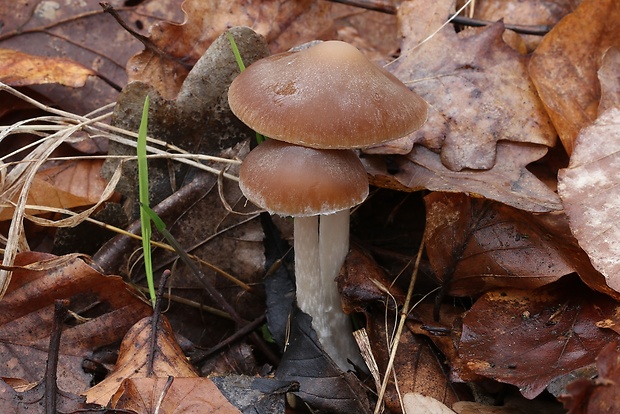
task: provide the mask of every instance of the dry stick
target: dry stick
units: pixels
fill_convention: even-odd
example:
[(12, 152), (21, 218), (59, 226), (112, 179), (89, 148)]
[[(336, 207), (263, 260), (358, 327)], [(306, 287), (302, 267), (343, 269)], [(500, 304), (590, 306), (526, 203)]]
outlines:
[(400, 337), (409, 311), (409, 306), (411, 299), (424, 247), (424, 241), (422, 241), (419, 248), (414, 268), (403, 307), (400, 313), (400, 318), (395, 336), (392, 341), (392, 347), (389, 360), (385, 372), (384, 377), (380, 391), (378, 395), (377, 404), (374, 411), (374, 414), (378, 414), (381, 410), (381, 402), (383, 399), (387, 386), (390, 373), (392, 370)]
[[(340, 3), (357, 7), (389, 14), (397, 14), (397, 7), (390, 2), (378, 0), (329, 0), (336, 3)], [(543, 36), (549, 32), (552, 28), (552, 26), (544, 25), (519, 25), (506, 23), (505, 28), (521, 34), (528, 34), (532, 35)], [(454, 23), (466, 26), (480, 27), (493, 24), (494, 22), (462, 16), (453, 16), (451, 19)]]
[(68, 300), (65, 299), (61, 300), (56, 300), (54, 305), (54, 316), (52, 329), (48, 351), (48, 357), (45, 374), (45, 414), (57, 414), (56, 406), (58, 392), (57, 381), (57, 373), (59, 354), (60, 341), (62, 332), (62, 326), (67, 313), (67, 308), (69, 304)]
[(193, 354), (190, 358), (190, 363), (195, 364), (200, 362), (212, 354), (218, 351), (224, 347), (236, 341), (247, 334), (260, 326), (265, 320), (266, 316), (263, 314), (240, 329), (225, 339), (220, 342), (216, 345), (208, 349), (203, 351), (199, 351)]
[(161, 302), (163, 291), (171, 273), (167, 268), (162, 274), (157, 292), (155, 304), (151, 324), (150, 352), (148, 357), (146, 375), (148, 379), (154, 376), (153, 369), (157, 343), (157, 327), (158, 327), (161, 314)]

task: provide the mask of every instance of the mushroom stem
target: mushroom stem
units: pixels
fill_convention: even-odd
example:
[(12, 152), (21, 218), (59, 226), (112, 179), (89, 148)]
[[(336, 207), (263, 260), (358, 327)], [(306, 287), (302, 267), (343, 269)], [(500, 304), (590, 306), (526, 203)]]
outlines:
[(359, 365), (363, 364), (358, 347), (353, 338), (350, 318), (342, 310), (336, 279), (347, 255), (349, 247), (349, 208), (333, 214), (307, 217), (296, 217), (294, 225), (295, 268), (297, 288), (297, 301), (300, 309), (312, 317), (312, 325), (324, 350), (344, 372), (352, 367), (347, 361), (348, 359)]

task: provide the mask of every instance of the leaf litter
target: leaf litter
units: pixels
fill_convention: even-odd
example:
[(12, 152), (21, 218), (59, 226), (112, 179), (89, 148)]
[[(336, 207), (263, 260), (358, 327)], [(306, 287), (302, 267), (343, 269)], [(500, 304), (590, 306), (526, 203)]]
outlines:
[[(271, 406), (284, 411), (282, 395), (290, 390), (312, 405), (338, 411), (366, 412), (385, 403), (389, 410), (410, 412), (409, 403), (419, 392), (462, 412), (457, 401), (477, 398), (457, 383), (486, 384), (483, 394), (497, 397), (499, 384), (513, 384), (525, 397), (534, 398), (551, 382), (592, 366), (598, 353), (599, 380), (579, 379), (555, 392), (572, 412), (594, 412), (603, 404), (615, 404), (607, 378), (613, 378), (618, 294), (612, 257), (614, 210), (609, 204), (614, 186), (601, 189), (600, 180), (614, 181), (613, 137), (617, 129), (618, 92), (617, 69), (618, 5), (610, 1), (563, 2), (548, 20), (533, 20), (507, 11), (478, 17), (528, 24), (558, 24), (539, 44), (527, 43), (534, 57), (524, 56), (523, 40), (506, 33), (500, 21), (485, 28), (456, 31), (449, 24), (424, 41), (449, 18), (454, 3), (448, 0), (431, 5), (417, 1), (403, 2), (397, 16), (402, 36), (401, 57), (386, 67), (424, 97), (434, 109), (424, 130), (361, 155), (375, 186), (407, 191), (430, 190), (425, 207), (417, 194), (390, 205), (390, 190), (378, 190), (353, 218), (353, 234), (370, 234), (355, 217), (373, 217), (372, 226), (391, 226), (393, 240), (406, 240), (400, 244), (360, 238), (367, 254), (348, 273), (357, 277), (339, 280), (351, 309), (362, 313), (379, 375), (391, 378), (385, 400), (377, 403), (350, 374), (322, 388), (320, 382), (339, 375), (319, 372), (309, 375), (314, 357), (304, 362), (308, 349), (287, 349), (282, 367), (275, 360), (258, 367), (256, 358), (217, 364), (217, 358), (235, 358), (232, 348), (216, 354), (208, 364), (195, 363), (205, 375), (210, 367), (232, 367), (267, 383), (227, 374), (241, 393), (224, 392), (222, 401), (210, 382), (166, 366), (158, 378), (127, 378), (115, 401), (140, 413), (157, 409), (157, 399), (178, 407), (177, 392), (195, 389), (214, 398), (196, 400), (198, 405), (240, 402), (242, 393), (260, 388), (276, 398)], [(122, 48), (121, 55), (99, 49), (121, 62), (113, 71), (79, 59), (69, 47), (64, 57), (112, 75), (124, 87), (124, 67), (145, 85), (125, 87), (125, 110), (115, 115), (123, 130), (135, 129), (130, 110), (147, 93), (160, 96), (159, 110), (154, 113), (155, 137), (171, 142), (178, 125), (220, 119), (210, 126), (214, 133), (231, 122), (221, 96), (202, 102), (199, 111), (177, 109), (179, 92), (190, 75), (213, 40), (233, 24), (249, 24), (266, 37), (272, 53), (315, 38), (341, 37), (358, 45), (376, 60), (386, 62), (397, 46), (380, 48), (359, 29), (347, 25), (361, 10), (324, 2), (272, 3), (263, 8), (240, 1), (231, 5), (235, 22), (226, 19), (228, 11), (209, 2), (183, 2), (187, 19), (183, 24), (160, 22), (146, 37), (165, 52), (154, 56), (152, 47), (127, 60), (140, 48)], [(205, 203), (219, 208), (174, 213), (178, 234), (205, 233), (212, 247), (198, 254), (217, 259), (218, 251), (231, 259), (219, 263), (253, 288), (245, 290), (222, 281), (215, 270), (208, 278), (249, 320), (264, 311), (259, 287), (263, 270), (262, 232), (270, 226), (235, 219), (233, 211), (248, 211), (232, 180), (214, 179), (206, 187)], [(0, 46), (42, 56), (25, 39), (52, 34), (62, 41), (79, 32), (74, 24), (94, 17), (95, 27), (107, 27), (114, 20), (98, 11), (79, 8), (70, 16), (65, 8), (47, 8), (53, 1), (20, 6), (16, 15), (26, 30), (22, 38), (12, 25), (0, 39)], [(169, 313), (171, 326), (156, 329), (170, 344), (185, 343), (161, 352), (159, 360), (177, 360), (234, 333), (238, 326), (173, 304)], [(398, 308), (407, 288), (411, 251), (404, 247), (423, 241), (428, 249), (416, 287), (419, 303), (398, 340), (397, 362), (392, 373), (385, 372)], [(182, 21), (181, 7), (164, 7), (161, 1), (118, 9), (138, 32), (160, 16)], [(548, 149), (556, 146), (555, 131), (559, 132), (568, 166), (556, 182), (557, 166), (543, 177), (530, 166), (549, 163)], [(192, 299), (210, 304), (193, 276), (181, 269), (174, 293), (191, 292)], [(173, 202), (174, 191), (193, 177), (166, 173), (166, 162), (162, 164), (164, 188), (158, 199)], [(30, 230), (23, 232), (20, 217), (8, 235), (14, 249), (27, 251), (34, 236)], [(144, 361), (147, 335), (142, 335), (134, 354), (123, 352), (116, 370)], [(202, 147), (208, 155), (242, 157), (247, 148), (234, 148), (234, 140), (225, 145)], [(37, 213), (23, 215), (38, 225), (70, 224)], [(66, 92), (37, 88), (38, 79), (26, 80), (61, 106)], [(309, 347), (321, 358), (320, 345), (298, 324), (294, 338), (310, 338)], [(95, 91), (92, 77), (70, 93), (77, 96)], [(425, 221), (426, 232), (405, 233), (405, 223)], [(252, 133), (234, 124), (227, 133), (244, 141)], [(331, 397), (349, 388), (346, 409)], [(291, 224), (274, 217), (287, 240)], [(161, 255), (161, 270), (173, 264), (174, 257)], [(137, 280), (140, 272), (125, 271), (122, 264), (114, 269)], [(229, 409), (265, 413), (251, 404)], [(511, 351), (526, 348), (513, 368)], [(202, 243), (191, 236), (182, 243), (190, 249)], [(95, 93), (105, 102), (116, 99), (116, 93)], [(197, 151), (200, 135), (186, 147), (189, 152)], [(541, 374), (538, 370), (551, 358), (553, 367)], [(75, 364), (89, 350), (81, 349), (71, 361)], [(78, 204), (60, 204), (61, 209), (82, 209)], [(13, 265), (12, 253), (6, 252), (4, 264)], [(260, 378), (276, 373), (287, 380)], [(71, 105), (88, 108), (79, 97)], [(557, 411), (557, 401), (542, 412)], [(132, 251), (125, 244), (118, 258)], [(587, 75), (580, 80), (573, 75), (581, 70)], [(234, 178), (234, 163), (225, 173)], [(94, 135), (102, 131), (79, 126)], [(201, 227), (206, 215), (215, 219)], [(254, 368), (240, 368), (249, 360)], [(222, 207), (221, 194), (230, 208)], [(177, 377), (169, 384), (167, 373)], [(340, 26), (331, 26), (336, 15)], [(105, 136), (122, 142), (109, 132)], [(506, 410), (513, 400), (506, 397)]]

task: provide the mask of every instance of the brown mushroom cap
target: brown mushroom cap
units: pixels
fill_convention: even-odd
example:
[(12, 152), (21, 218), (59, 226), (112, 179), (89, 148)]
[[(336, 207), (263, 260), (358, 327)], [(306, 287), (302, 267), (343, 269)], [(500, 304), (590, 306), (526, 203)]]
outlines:
[(392, 74), (369, 61), (360, 51), (350, 44), (339, 41), (327, 41), (301, 51), (276, 54), (253, 63), (232, 82), (228, 96), (229, 104), (234, 114), (242, 121), (256, 131), (271, 138), (314, 148), (353, 148), (366, 147), (404, 136), (419, 128), (427, 118), (427, 104)]
[(334, 213), (354, 206), (364, 201), (368, 194), (369, 188), (366, 171), (355, 153), (349, 150), (328, 150), (314, 149), (290, 144), (275, 140), (267, 140), (251, 151), (242, 163), (239, 176), (239, 184), (243, 193), (250, 201), (272, 213), (294, 216), (308, 216)]

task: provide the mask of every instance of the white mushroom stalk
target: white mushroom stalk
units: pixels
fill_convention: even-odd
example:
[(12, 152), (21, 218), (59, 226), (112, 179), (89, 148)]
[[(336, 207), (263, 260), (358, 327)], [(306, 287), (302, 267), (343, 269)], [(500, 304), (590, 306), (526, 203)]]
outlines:
[(332, 214), (295, 218), (294, 227), (295, 268), (297, 295), (297, 302), (300, 309), (312, 317), (312, 325), (324, 350), (343, 371), (352, 367), (348, 360), (359, 366), (363, 366), (358, 347), (351, 334), (352, 328), (350, 317), (342, 312), (340, 295), (335, 280), (344, 262), (349, 249), (349, 208)]

